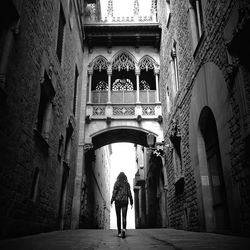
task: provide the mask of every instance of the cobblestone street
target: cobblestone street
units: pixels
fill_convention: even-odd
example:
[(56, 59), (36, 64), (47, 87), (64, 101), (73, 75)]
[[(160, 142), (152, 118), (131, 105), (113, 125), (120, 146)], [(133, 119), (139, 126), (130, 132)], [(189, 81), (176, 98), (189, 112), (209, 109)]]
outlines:
[(116, 234), (116, 230), (76, 230), (58, 231), (19, 238), (0, 241), (0, 250), (57, 250), (70, 250), (99, 249), (135, 249), (137, 250), (142, 249), (161, 249), (170, 250), (175, 249), (182, 250), (201, 250), (205, 249), (222, 250), (248, 250), (250, 245), (250, 239), (241, 237), (229, 236), (215, 234), (190, 232), (180, 230), (168, 229), (141, 229), (137, 230), (127, 230), (127, 237), (124, 239), (118, 238)]

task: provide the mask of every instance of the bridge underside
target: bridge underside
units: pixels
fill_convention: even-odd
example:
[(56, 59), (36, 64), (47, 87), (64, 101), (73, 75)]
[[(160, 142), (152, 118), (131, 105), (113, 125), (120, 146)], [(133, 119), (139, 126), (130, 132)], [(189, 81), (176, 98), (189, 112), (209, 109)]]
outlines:
[(122, 142), (128, 142), (142, 145), (143, 146), (147, 147), (147, 133), (143, 131), (122, 128), (120, 129), (110, 130), (97, 135), (92, 138), (92, 142), (94, 147), (94, 149), (96, 149), (105, 145), (113, 143)]

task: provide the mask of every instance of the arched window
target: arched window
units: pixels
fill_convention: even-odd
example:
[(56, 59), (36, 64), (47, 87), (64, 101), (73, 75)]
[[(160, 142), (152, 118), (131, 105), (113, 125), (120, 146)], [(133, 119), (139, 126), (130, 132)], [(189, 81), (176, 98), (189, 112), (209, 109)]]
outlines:
[(138, 65), (140, 69), (140, 90), (154, 90), (156, 89), (155, 82), (154, 70), (157, 64), (153, 58), (147, 55), (143, 57), (142, 57), (138, 64)]
[(178, 67), (177, 50), (177, 45), (175, 39), (173, 42), (170, 58), (171, 56), (170, 66), (172, 78), (173, 94), (174, 97), (178, 91), (180, 86), (179, 85), (179, 72)]
[(96, 58), (90, 63), (89, 68), (91, 68), (93, 69), (92, 86), (92, 90), (107, 90), (108, 88), (107, 84), (108, 80), (107, 75), (108, 62), (106, 58), (102, 56), (99, 56)]
[(204, 28), (203, 22), (203, 18), (202, 9), (201, 0), (190, 0), (189, 3), (189, 12), (190, 24), (192, 40), (193, 47), (194, 51), (196, 47), (200, 38), (201, 38)]

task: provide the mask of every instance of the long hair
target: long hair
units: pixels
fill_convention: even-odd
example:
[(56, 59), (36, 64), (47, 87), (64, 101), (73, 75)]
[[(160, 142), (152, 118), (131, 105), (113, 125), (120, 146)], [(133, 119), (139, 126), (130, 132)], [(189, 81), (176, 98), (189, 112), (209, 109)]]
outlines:
[(120, 183), (124, 183), (128, 182), (127, 177), (124, 172), (120, 172), (117, 178), (117, 182)]

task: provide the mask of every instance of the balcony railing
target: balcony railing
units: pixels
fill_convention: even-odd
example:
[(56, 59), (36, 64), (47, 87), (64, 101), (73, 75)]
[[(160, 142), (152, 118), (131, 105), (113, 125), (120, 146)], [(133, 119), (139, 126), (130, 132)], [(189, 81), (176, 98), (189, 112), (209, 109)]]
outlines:
[(140, 102), (138, 104), (136, 101), (137, 94), (136, 91), (111, 91), (111, 100), (112, 101), (108, 102), (108, 91), (91, 91), (92, 96), (92, 101), (87, 103), (87, 110), (86, 115), (94, 119), (106, 119), (106, 117), (111, 117), (114, 119), (138, 119), (139, 116), (143, 119), (156, 119), (160, 116), (162, 116), (162, 111), (160, 102), (156, 102), (156, 90), (140, 90), (139, 94), (139, 98)]
[[(111, 103), (118, 104), (135, 104), (136, 102), (136, 91), (112, 91), (111, 94)], [(156, 102), (156, 91), (154, 90), (140, 90), (139, 95), (139, 97), (140, 103), (145, 104), (152, 104)], [(92, 100), (88, 103), (99, 104), (104, 104), (108, 102), (108, 91), (92, 91)]]

